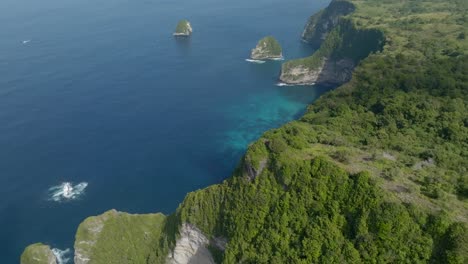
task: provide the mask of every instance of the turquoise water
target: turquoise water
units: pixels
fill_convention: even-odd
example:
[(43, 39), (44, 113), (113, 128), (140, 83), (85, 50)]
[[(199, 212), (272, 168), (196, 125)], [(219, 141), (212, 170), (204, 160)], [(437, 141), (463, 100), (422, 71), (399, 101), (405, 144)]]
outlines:
[[(297, 0), (283, 1), (271, 0), (223, 2), (211, 0), (189, 1), (129, 0), (45, 0), (40, 2), (25, 0), (2, 0), (0, 4), (0, 138), (0, 245), (1, 263), (16, 263), (23, 248), (30, 243), (41, 241), (61, 249), (72, 248), (76, 228), (85, 217), (99, 214), (111, 208), (134, 213), (173, 212), (187, 193), (221, 181), (230, 175), (249, 143), (260, 137), (262, 133), (296, 118), (326, 89), (312, 86), (296, 87), (276, 87), (281, 62), (276, 61), (258, 65), (244, 61), (258, 40), (267, 35), (274, 35), (283, 46), (286, 59), (302, 57), (311, 54), (313, 50), (299, 40), (303, 26), (310, 15), (326, 5), (328, 1)], [(172, 32), (180, 18), (188, 18), (195, 29), (191, 39), (173, 39)], [(75, 192), (66, 197), (53, 195), (65, 185), (69, 181)]]

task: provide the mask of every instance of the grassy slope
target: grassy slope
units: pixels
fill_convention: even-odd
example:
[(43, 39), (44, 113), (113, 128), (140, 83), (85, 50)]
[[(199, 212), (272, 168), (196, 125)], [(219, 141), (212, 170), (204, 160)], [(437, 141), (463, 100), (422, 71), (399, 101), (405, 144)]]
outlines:
[(50, 264), (50, 260), (55, 260), (55, 257), (52, 252), (49, 246), (41, 243), (37, 243), (35, 244), (29, 245), (24, 251), (22, 255), (21, 254), (20, 263), (23, 264)]
[(273, 37), (271, 35), (260, 40), (257, 46), (263, 47), (265, 44), (266, 48), (266, 51), (268, 51), (268, 55), (275, 56), (279, 56), (282, 54), (282, 50), (281, 46), (277, 40)]
[(180, 21), (179, 21), (176, 27), (175, 33), (182, 34), (184, 34), (189, 33), (190, 28), (189, 26), (190, 24), (188, 20), (182, 20)]
[[(76, 241), (96, 241), (93, 243), (78, 243), (79, 247), (86, 247), (86, 251), (90, 253), (90, 263), (163, 263), (168, 253), (169, 244), (166, 233), (171, 233), (166, 230), (167, 222), (167, 218), (161, 214), (146, 214), (136, 215), (112, 211), (109, 211), (102, 215), (86, 219), (79, 227), (76, 236)], [(102, 229), (96, 237), (95, 230), (99, 230), (102, 226)]]

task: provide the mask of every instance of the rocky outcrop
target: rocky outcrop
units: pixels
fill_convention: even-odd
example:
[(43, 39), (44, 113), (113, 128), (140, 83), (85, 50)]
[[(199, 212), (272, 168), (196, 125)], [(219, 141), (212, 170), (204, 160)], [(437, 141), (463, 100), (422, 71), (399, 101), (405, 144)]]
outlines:
[(199, 229), (192, 225), (187, 223), (183, 223), (180, 228), (180, 237), (177, 239), (175, 248), (173, 250), (169, 255), (166, 262), (168, 264), (215, 264), (213, 257), (208, 248), (210, 241)]
[(247, 174), (247, 178), (251, 181), (253, 180), (262, 173), (267, 164), (267, 159), (265, 158), (261, 160), (260, 159), (258, 166), (258, 168), (255, 168), (250, 161), (246, 159), (244, 163), (244, 169)]
[(339, 0), (333, 0), (327, 8), (313, 15), (308, 21), (302, 34), (302, 39), (306, 42), (311, 44), (317, 47), (323, 42), (328, 34), (338, 23), (341, 17), (351, 13), (356, 9), (353, 4), (347, 1)]
[[(99, 216), (87, 218), (83, 223), (79, 226), (74, 246), (75, 250), (75, 254), (74, 259), (75, 264), (87, 264), (91, 260), (92, 256), (93, 247), (97, 242), (107, 220), (113, 217), (115, 217), (120, 213), (115, 210), (111, 210)], [(80, 234), (86, 234), (85, 236)]]
[(193, 31), (193, 29), (189, 21), (185, 20), (181, 20), (178, 24), (174, 33), (173, 34), (174, 36), (178, 36), (187, 37), (191, 35)]
[(355, 10), (354, 5), (346, 1), (340, 0), (333, 0), (328, 7), (312, 17), (309, 22), (303, 34), (303, 39), (308, 42), (320, 46), (312, 56), (301, 59), (289, 61), (283, 64), (280, 77), (281, 81), (288, 84), (303, 85), (317, 84), (331, 86), (337, 86), (347, 82), (351, 79), (353, 70), (358, 63), (374, 52), (381, 51), (385, 41), (383, 33), (379, 30), (358, 28), (350, 17), (343, 17)]
[(57, 260), (50, 247), (41, 243), (37, 243), (29, 246), (25, 249), (21, 256), (20, 261), (21, 264), (57, 264)]
[[(168, 238), (166, 230), (167, 218), (162, 214), (131, 214), (111, 210), (101, 215), (87, 218), (79, 226), (76, 234), (75, 243), (75, 264), (102, 263), (121, 263), (121, 260), (129, 260), (125, 263), (163, 263), (169, 251), (169, 247), (172, 240)], [(161, 245), (155, 248), (154, 245)], [(171, 221), (170, 225), (174, 225)]]
[(282, 59), (283, 57), (281, 44), (280, 46), (279, 42), (273, 37), (271, 35), (260, 40), (255, 48), (251, 51), (251, 55), (250, 58), (254, 60), (279, 59)]
[(355, 64), (351, 59), (344, 58), (344, 59), (335, 60), (327, 58), (323, 58), (317, 67), (309, 67), (302, 65), (293, 66), (290, 68), (283, 67), (280, 77), (281, 81), (292, 84), (303, 85), (319, 84), (321, 85), (334, 86), (339, 85), (348, 81), (351, 79), (352, 74)]

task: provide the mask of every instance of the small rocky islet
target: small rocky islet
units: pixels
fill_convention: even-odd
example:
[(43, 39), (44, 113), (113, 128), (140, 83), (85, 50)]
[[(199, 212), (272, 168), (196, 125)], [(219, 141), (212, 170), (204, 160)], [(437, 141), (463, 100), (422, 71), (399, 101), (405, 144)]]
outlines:
[(254, 49), (252, 49), (250, 57), (253, 60), (268, 60), (283, 59), (282, 47), (279, 43), (275, 38), (271, 36), (266, 36), (268, 37), (265, 37), (259, 41)]
[(177, 25), (176, 28), (175, 32), (173, 34), (174, 36), (187, 37), (191, 36), (193, 29), (190, 22), (188, 20), (182, 19), (184, 20), (180, 20)]

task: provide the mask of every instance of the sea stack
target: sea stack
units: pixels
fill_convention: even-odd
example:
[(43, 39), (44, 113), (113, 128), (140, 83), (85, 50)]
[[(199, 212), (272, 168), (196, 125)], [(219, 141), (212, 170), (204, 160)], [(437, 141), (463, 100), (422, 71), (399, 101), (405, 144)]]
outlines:
[(282, 49), (281, 45), (279, 43), (274, 37), (270, 36), (269, 36), (260, 40), (257, 45), (251, 52), (251, 59), (256, 60), (277, 59), (281, 59), (283, 58)]
[(187, 20), (180, 20), (176, 28), (175, 33), (172, 35), (177, 36), (188, 37), (192, 34), (193, 30), (191, 25), (189, 21)]

